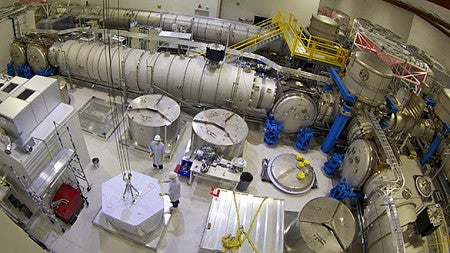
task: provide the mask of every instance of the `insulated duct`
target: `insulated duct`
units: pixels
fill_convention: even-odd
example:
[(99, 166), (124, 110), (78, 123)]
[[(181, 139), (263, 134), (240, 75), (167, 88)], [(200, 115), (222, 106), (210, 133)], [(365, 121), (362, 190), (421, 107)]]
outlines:
[(255, 71), (246, 69), (228, 64), (218, 65), (209, 65), (209, 61), (201, 57), (192, 58), (164, 53), (151, 53), (147, 51), (120, 46), (110, 47), (104, 44), (75, 41), (71, 40), (63, 43), (56, 43), (49, 49), (49, 62), (54, 66), (59, 66), (61, 71), (73, 77), (80, 77), (105, 83), (111, 84), (115, 87), (125, 87), (130, 90), (146, 92), (154, 85), (180, 99), (202, 104), (207, 104), (258, 115), (271, 109), (276, 96), (276, 80), (258, 76)]

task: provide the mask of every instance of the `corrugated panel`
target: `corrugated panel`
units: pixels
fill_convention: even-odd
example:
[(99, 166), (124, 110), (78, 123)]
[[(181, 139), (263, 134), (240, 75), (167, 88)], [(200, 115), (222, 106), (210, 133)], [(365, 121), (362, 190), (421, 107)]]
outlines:
[[(235, 237), (238, 226), (234, 201), (233, 192), (221, 189), (219, 197), (213, 197), (200, 246), (200, 249), (204, 252), (222, 252), (224, 249), (222, 245), (222, 237), (229, 234)], [(263, 204), (250, 233), (250, 238), (259, 252), (283, 252), (284, 205), (284, 200), (268, 198)], [(249, 230), (252, 220), (264, 198), (242, 193), (236, 193), (236, 200), (239, 211), (240, 218), (240, 222), (243, 227), (245, 232)], [(249, 252), (255, 252), (247, 241), (242, 244), (239, 250), (240, 253)]]

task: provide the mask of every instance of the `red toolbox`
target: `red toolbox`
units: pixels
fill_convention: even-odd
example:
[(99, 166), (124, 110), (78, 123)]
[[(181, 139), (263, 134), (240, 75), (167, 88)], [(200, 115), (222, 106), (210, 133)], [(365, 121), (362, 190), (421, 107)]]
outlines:
[(84, 204), (80, 189), (76, 189), (69, 185), (70, 184), (63, 183), (60, 187), (56, 192), (54, 197), (53, 197), (51, 205), (57, 217), (63, 220), (63, 221), (72, 225), (76, 220), (78, 215), (83, 207)]

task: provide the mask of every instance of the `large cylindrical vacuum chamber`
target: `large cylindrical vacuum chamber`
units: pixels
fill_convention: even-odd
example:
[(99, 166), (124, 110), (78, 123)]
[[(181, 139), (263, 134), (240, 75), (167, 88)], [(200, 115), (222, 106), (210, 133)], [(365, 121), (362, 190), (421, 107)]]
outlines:
[(319, 197), (308, 202), (303, 208), (296, 219), (288, 225), (285, 230), (284, 251), (290, 253), (303, 252), (307, 253), (314, 252), (326, 253), (343, 252), (350, 246), (354, 238), (356, 230), (355, 220), (352, 213), (346, 205), (335, 199), (327, 197)]
[[(381, 194), (376, 194), (371, 197), (364, 210), (364, 229), (366, 232), (366, 243), (368, 252), (395, 252), (394, 241), (392, 235), (392, 228), (395, 217), (390, 217), (387, 212), (388, 202), (387, 204), (388, 198)], [(407, 188), (403, 188), (394, 193), (393, 198), (397, 211), (398, 217), (398, 222), (404, 235), (407, 235), (406, 230), (408, 230), (408, 224), (415, 223), (417, 216), (415, 210), (416, 206), (410, 198), (410, 193)], [(407, 240), (405, 238), (409, 238), (404, 236), (404, 244), (406, 252), (424, 252), (423, 244), (415, 245)]]
[(242, 156), (245, 142), (249, 130), (247, 124), (244, 119), (237, 114), (228, 110), (218, 109), (209, 109), (211, 110), (206, 110), (199, 113), (194, 117), (192, 124), (193, 133), (192, 134), (191, 144), (192, 150), (199, 149), (205, 146), (210, 146), (214, 148), (216, 152), (224, 158), (230, 160), (233, 158)]
[(111, 84), (116, 87), (126, 87), (131, 90), (144, 92), (150, 89), (152, 84), (183, 100), (197, 103), (214, 105), (248, 113), (263, 114), (272, 107), (275, 98), (276, 88), (276, 80), (259, 77), (254, 71), (246, 72), (241, 68), (227, 64), (220, 65), (217, 69), (207, 68), (208, 62), (202, 57), (191, 58), (163, 53), (152, 53), (137, 49), (133, 49), (121, 46), (111, 47), (101, 44), (76, 41), (66, 41), (68, 42), (54, 44), (51, 48), (49, 54), (49, 60), (52, 65), (59, 66), (61, 71), (68, 73), (72, 76), (76, 76)]
[(160, 27), (166, 31), (172, 31), (185, 30), (192, 33), (194, 40), (215, 41), (224, 44), (233, 44), (240, 41), (255, 35), (262, 29), (257, 26), (226, 20), (215, 18), (168, 13), (152, 12), (140, 10), (138, 11), (134, 11), (123, 9), (110, 10), (110, 15), (112, 18), (108, 19), (108, 24), (113, 27), (128, 27), (131, 20), (136, 21), (139, 25), (155, 27)]
[(358, 51), (352, 58), (347, 69), (347, 72), (343, 79), (343, 81), (351, 93), (357, 97), (359, 101), (373, 106), (377, 106), (383, 104), (385, 100), (385, 94), (386, 94), (393, 77), (393, 72), (385, 63), (374, 54)]
[(128, 129), (129, 136), (134, 143), (142, 147), (147, 148), (155, 135), (160, 135), (164, 143), (173, 143), (176, 139), (178, 134), (179, 118), (181, 112), (180, 107), (176, 101), (166, 96), (158, 94), (152, 94), (139, 97), (133, 100), (129, 105), (127, 109)]
[(322, 15), (312, 15), (311, 19), (310, 20), (310, 25), (309, 29), (310, 33), (314, 36), (320, 37), (331, 41), (335, 41), (337, 38), (338, 34), (338, 29), (339, 25), (336, 21), (329, 17)]

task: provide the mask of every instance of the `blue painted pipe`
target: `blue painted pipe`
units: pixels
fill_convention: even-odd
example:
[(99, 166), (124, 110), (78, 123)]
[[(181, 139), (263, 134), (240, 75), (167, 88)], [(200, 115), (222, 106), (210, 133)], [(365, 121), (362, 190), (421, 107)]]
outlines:
[(350, 93), (345, 85), (341, 79), (338, 73), (338, 69), (331, 67), (329, 67), (329, 71), (331, 75), (332, 78), (337, 85), (341, 94), (346, 102), (353, 104), (356, 100), (356, 96)]
[(335, 120), (324, 142), (321, 147), (321, 151), (326, 154), (328, 154), (334, 146), (341, 133), (344, 128), (350, 117), (351, 107), (348, 106), (344, 104), (342, 108), (341, 112)]
[(381, 128), (384, 129), (388, 127), (389, 126), (389, 122), (391, 119), (392, 114), (399, 112), (397, 107), (392, 100), (388, 94), (385, 95), (386, 104), (388, 108), (388, 112), (386, 116), (385, 116), (381, 119), (380, 124)]
[(443, 128), (440, 132), (440, 133), (436, 135), (431, 144), (428, 150), (425, 154), (420, 162), (420, 163), (422, 166), (426, 164), (431, 158), (434, 154), (438, 148), (442, 140), (445, 136), (445, 135), (449, 130), (450, 129), (449, 125), (445, 124), (444, 124)]

